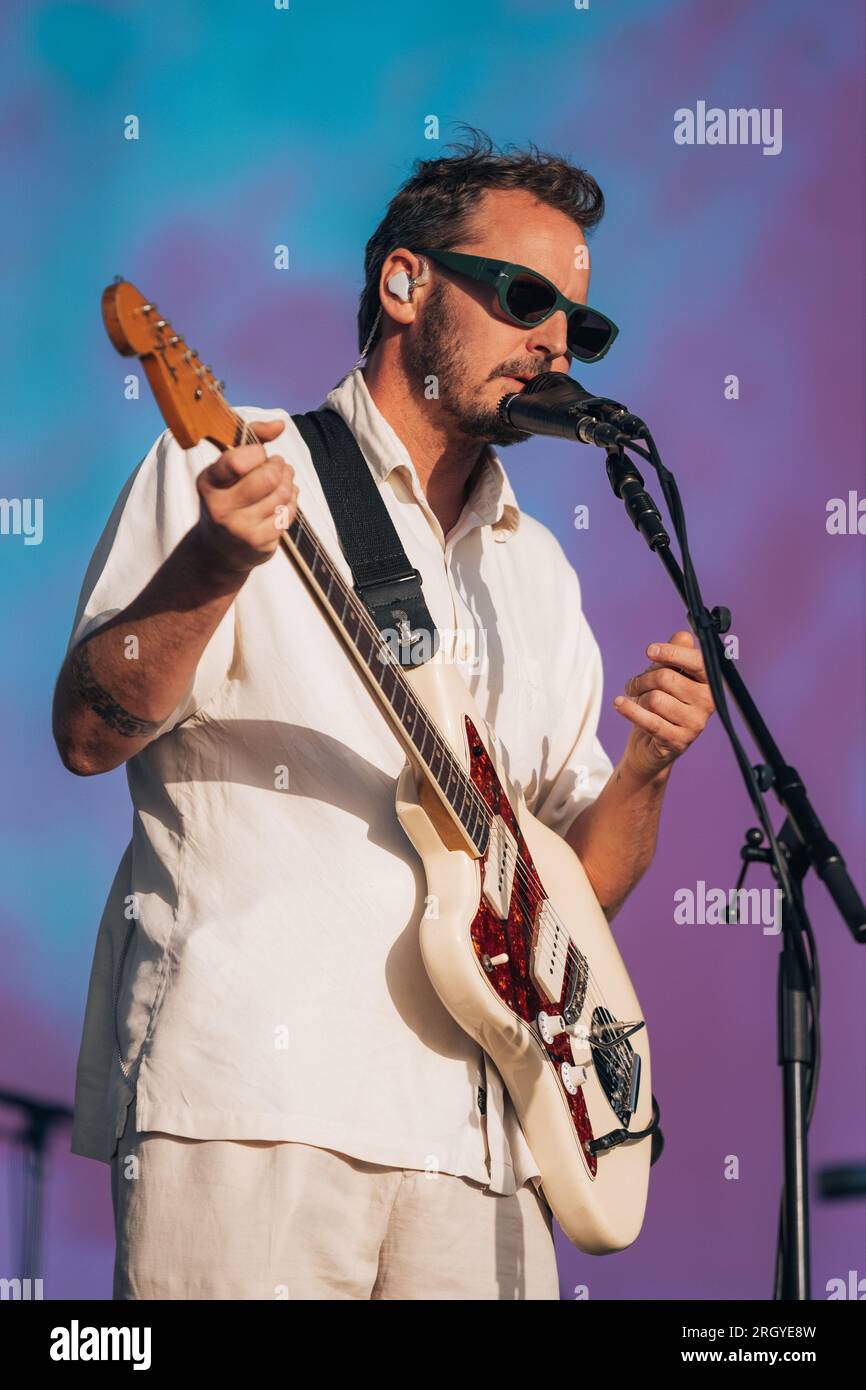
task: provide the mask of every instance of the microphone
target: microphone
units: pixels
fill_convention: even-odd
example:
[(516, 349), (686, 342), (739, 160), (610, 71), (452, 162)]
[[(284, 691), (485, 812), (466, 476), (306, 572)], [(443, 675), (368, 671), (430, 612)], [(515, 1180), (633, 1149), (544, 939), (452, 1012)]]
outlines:
[[(544, 372), (531, 379), (522, 392), (502, 396), (498, 409), (500, 419), (523, 432), (558, 437), (603, 447), (614, 447), (630, 442), (631, 437), (644, 431), (644, 423), (615, 401), (591, 395), (572, 377), (560, 372)], [(599, 414), (610, 418), (599, 420)]]

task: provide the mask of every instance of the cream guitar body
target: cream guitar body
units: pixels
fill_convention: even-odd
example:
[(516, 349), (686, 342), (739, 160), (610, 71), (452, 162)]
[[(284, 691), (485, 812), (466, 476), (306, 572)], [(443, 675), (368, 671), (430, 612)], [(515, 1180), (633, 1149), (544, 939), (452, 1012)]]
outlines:
[[(522, 795), (509, 785), (497, 745), (457, 669), (445, 662), (428, 662), (405, 677), (482, 795), (491, 813), (502, 809), (503, 792), (513, 812), (512, 836), (534, 873), (525, 872), (513, 851), (499, 849), (496, 831), (484, 857), (461, 840), (461, 830), (423, 772), (419, 777), (409, 761), (398, 783), (396, 805), (400, 822), (424, 863), (432, 909), (420, 922), (420, 949), (433, 986), (448, 1011), (491, 1057), (504, 1081), (541, 1174), (544, 1193), (563, 1232), (580, 1250), (597, 1255), (631, 1245), (641, 1229), (647, 1196), (650, 1162), (650, 1137), (631, 1139), (593, 1155), (586, 1144), (624, 1127), (641, 1132), (651, 1125), (652, 1099), (647, 1029), (641, 1026), (625, 1041), (605, 1050), (593, 1045), (593, 1025), (614, 1023), (617, 1029), (597, 1038), (609, 1041), (642, 1017), (639, 1003), (605, 916), (579, 860), (568, 844), (529, 812)], [(577, 1011), (569, 1031), (560, 1031), (567, 984), (582, 973), (572, 1000)], [(613, 1109), (610, 1093), (634, 1087), (634, 1112)], [(514, 874), (509, 898), (497, 869)], [(548, 1015), (547, 1041), (539, 1030), (538, 1013)], [(498, 880), (488, 900), (483, 890), (489, 874)], [(563, 980), (562, 959), (572, 963)]]

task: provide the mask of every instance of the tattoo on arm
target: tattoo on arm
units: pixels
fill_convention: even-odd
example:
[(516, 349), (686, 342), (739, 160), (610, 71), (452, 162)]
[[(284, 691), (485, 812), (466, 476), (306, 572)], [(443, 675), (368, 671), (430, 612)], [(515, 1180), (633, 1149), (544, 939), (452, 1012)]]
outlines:
[(90, 667), (85, 643), (76, 646), (72, 656), (70, 670), (78, 692), (86, 704), (114, 731), (126, 737), (137, 738), (154, 733), (164, 721), (156, 721), (141, 719), (125, 710), (97, 681)]

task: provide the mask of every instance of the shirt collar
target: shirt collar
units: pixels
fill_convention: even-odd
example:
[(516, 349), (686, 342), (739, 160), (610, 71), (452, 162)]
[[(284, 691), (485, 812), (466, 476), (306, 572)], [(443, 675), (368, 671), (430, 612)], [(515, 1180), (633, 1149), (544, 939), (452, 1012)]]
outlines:
[[(396, 466), (407, 470), (417, 493), (421, 494), (420, 481), (408, 450), (373, 401), (360, 366), (356, 366), (328, 393), (323, 404), (336, 410), (349, 426), (375, 476), (384, 481)], [(484, 526), (489, 524), (496, 539), (504, 541), (517, 530), (521, 516), (516, 497), (500, 460), (490, 444), (485, 447), (482, 463), (466, 504)]]

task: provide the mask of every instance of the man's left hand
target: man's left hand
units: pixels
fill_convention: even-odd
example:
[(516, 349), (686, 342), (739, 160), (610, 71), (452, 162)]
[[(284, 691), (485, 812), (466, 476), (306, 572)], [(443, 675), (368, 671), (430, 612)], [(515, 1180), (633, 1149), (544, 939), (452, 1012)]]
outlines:
[(648, 669), (626, 681), (625, 696), (616, 697), (615, 707), (635, 726), (630, 732), (625, 755), (634, 770), (643, 776), (653, 776), (666, 768), (689, 747), (703, 730), (715, 708), (707, 681), (702, 654), (690, 631), (682, 630), (674, 633), (668, 643), (649, 644), (646, 651), (652, 663)]

